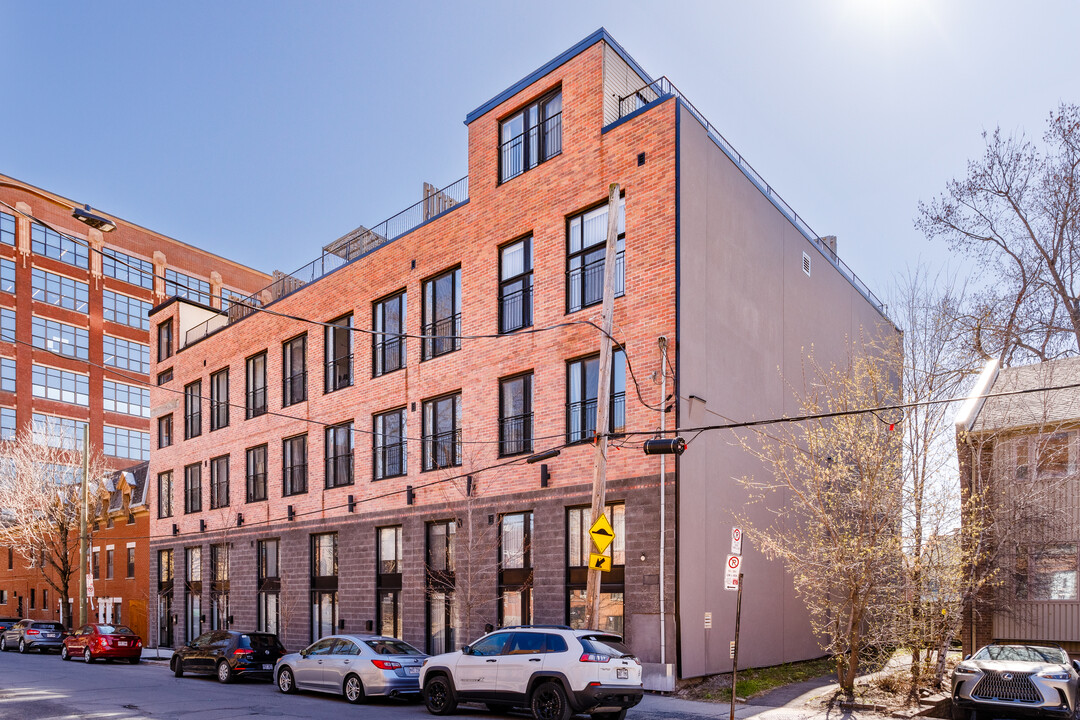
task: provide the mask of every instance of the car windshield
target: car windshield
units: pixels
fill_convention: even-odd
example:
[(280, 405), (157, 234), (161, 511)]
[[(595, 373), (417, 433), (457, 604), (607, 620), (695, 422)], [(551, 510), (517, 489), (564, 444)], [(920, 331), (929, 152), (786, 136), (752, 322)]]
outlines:
[(276, 635), (266, 634), (252, 634), (248, 635), (241, 635), (239, 647), (260, 650), (277, 650), (284, 653), (285, 649), (280, 642)]
[(53, 623), (37, 622), (39, 623), (33, 623), (32, 627), (36, 629), (43, 630), (61, 632), (63, 631), (63, 626), (59, 624)]
[(977, 660), (990, 660), (1047, 663), (1068, 664), (1068, 657), (1062, 649), (1044, 646), (1018, 645), (993, 645), (982, 648), (972, 659)]
[(109, 635), (113, 634), (124, 635), (132, 635), (134, 634), (132, 630), (126, 626), (120, 625), (108, 625), (102, 624), (97, 626), (99, 634)]
[(592, 635), (578, 638), (587, 652), (606, 655), (614, 657), (633, 656), (629, 648), (622, 643), (621, 637), (613, 635)]
[(367, 640), (364, 642), (378, 654), (385, 655), (422, 655), (422, 652), (405, 642), (396, 640)]

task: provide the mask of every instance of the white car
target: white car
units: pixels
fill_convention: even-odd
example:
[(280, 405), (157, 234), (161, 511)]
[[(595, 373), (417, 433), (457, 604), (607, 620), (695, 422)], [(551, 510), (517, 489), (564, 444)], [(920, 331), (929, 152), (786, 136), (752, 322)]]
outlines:
[(420, 683), (427, 708), (431, 714), (444, 715), (454, 712), (459, 701), (483, 702), (492, 710), (528, 708), (536, 720), (566, 720), (574, 713), (589, 713), (596, 720), (623, 720), (627, 710), (640, 702), (643, 695), (641, 664), (623, 644), (621, 636), (594, 630), (572, 630), (566, 626), (533, 626), (502, 628), (457, 651), (429, 657), (421, 670)]

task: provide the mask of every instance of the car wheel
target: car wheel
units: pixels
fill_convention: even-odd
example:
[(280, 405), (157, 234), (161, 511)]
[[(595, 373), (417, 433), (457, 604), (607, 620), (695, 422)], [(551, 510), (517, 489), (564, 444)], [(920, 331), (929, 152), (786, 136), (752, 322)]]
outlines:
[(624, 720), (627, 713), (627, 709), (621, 709), (623, 710), (600, 713), (596, 713), (591, 715), (592, 720)]
[(357, 704), (365, 701), (365, 693), (363, 685), (359, 677), (353, 674), (349, 674), (346, 678), (343, 685), (343, 694), (350, 703)]
[(133, 658), (129, 658), (129, 663), (133, 665), (137, 665), (141, 662), (141, 657), (131, 657)]
[(234, 676), (232, 668), (227, 661), (223, 660), (217, 664), (217, 678), (219, 682), (226, 684), (232, 681)]
[(181, 658), (174, 657), (171, 662), (171, 669), (173, 670), (175, 678), (180, 678), (184, 676), (183, 662)]
[(425, 682), (423, 695), (426, 706), (429, 712), (434, 715), (448, 715), (453, 713), (457, 706), (457, 701), (450, 683), (445, 675), (436, 675)]
[(569, 720), (572, 713), (567, 698), (563, 689), (557, 682), (545, 682), (535, 688), (530, 699), (530, 707), (534, 720)]
[(18, 651), (24, 654), (28, 652), (28, 649), (25, 642), (25, 639), (20, 639), (18, 646)]
[(8, 649), (6, 639), (6, 637), (0, 637), (0, 651), (7, 651)]
[(90, 648), (86, 648), (83, 653), (83, 657), (86, 663), (90, 663), (95, 662), (91, 652)]
[(290, 668), (286, 666), (280, 670), (277, 679), (277, 685), (280, 692), (287, 694), (295, 693), (297, 689), (295, 683), (295, 679), (293, 673)]
[(65, 661), (71, 660), (71, 657), (65, 644), (64, 646), (61, 647), (60, 654), (60, 658)]

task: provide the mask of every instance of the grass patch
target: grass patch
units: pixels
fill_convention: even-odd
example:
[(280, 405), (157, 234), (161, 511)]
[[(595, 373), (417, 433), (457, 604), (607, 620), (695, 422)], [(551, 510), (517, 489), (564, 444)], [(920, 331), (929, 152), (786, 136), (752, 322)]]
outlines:
[[(784, 685), (816, 678), (835, 673), (835, 664), (829, 657), (819, 659), (739, 671), (737, 679), (737, 697), (748, 699)], [(681, 689), (678, 694), (682, 698), (720, 702), (731, 702), (731, 674), (724, 674), (706, 678), (697, 684)]]

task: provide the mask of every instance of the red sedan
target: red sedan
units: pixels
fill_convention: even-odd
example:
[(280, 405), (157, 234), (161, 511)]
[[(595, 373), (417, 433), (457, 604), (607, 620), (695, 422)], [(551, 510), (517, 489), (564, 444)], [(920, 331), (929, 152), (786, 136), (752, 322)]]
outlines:
[(93, 623), (85, 625), (65, 638), (61, 650), (61, 659), (70, 660), (74, 657), (81, 657), (88, 663), (100, 658), (109, 659), (126, 659), (132, 664), (139, 664), (141, 657), (142, 641), (128, 626)]

